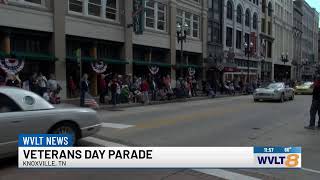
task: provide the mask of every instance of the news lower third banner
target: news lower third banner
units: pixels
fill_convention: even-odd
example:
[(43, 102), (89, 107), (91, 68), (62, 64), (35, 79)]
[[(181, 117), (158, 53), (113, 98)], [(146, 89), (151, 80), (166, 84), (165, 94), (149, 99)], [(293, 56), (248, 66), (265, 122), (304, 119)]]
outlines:
[(301, 168), (301, 147), (72, 147), (73, 141), (72, 136), (66, 135), (58, 135), (39, 134), (35, 135), (19, 135), (19, 141), (18, 164), (19, 168)]

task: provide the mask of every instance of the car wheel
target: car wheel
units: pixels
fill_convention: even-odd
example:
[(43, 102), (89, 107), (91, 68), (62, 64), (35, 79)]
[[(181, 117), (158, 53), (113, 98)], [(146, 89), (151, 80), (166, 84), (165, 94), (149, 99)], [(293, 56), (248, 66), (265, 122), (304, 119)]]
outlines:
[(285, 100), (284, 94), (281, 94), (280, 98), (280, 102), (283, 103)]
[(290, 100), (294, 100), (294, 96), (296, 95), (292, 94), (292, 97), (291, 95)]
[(67, 122), (62, 122), (64, 123), (60, 123), (54, 126), (53, 126), (49, 132), (49, 134), (70, 134), (73, 138), (73, 144), (71, 145), (76, 145), (80, 136), (79, 135), (79, 129), (75, 124)]

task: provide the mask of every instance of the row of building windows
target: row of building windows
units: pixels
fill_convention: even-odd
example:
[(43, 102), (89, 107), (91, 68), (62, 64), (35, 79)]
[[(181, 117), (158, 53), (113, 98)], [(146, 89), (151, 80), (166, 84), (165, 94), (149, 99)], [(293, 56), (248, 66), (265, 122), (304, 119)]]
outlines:
[[(227, 19), (233, 20), (233, 6), (230, 0), (229, 2), (228, 0), (227, 5)], [(237, 7), (236, 22), (241, 24), (243, 23), (242, 20), (243, 9), (242, 9), (241, 5), (238, 5)], [(245, 25), (249, 27), (251, 26), (251, 14), (249, 9), (246, 9), (245, 14)], [(257, 13), (254, 13), (252, 19), (253, 17), (252, 25), (253, 29), (257, 29), (258, 17)]]
[[(165, 4), (155, 1), (145, 1), (145, 27), (148, 29), (153, 29), (161, 31), (166, 31), (167, 13), (167, 7)], [(88, 0), (88, 15), (100, 17), (103, 17), (110, 20), (117, 20), (119, 15), (118, 0)], [(187, 36), (199, 38), (200, 22), (200, 16), (178, 9), (177, 10), (177, 21), (180, 25), (184, 24), (188, 24)], [(83, 14), (85, 5), (83, 0), (69, 0), (69, 11)], [(105, 16), (103, 10), (105, 7)], [(199, 2), (199, 0), (195, 0), (193, 1)]]

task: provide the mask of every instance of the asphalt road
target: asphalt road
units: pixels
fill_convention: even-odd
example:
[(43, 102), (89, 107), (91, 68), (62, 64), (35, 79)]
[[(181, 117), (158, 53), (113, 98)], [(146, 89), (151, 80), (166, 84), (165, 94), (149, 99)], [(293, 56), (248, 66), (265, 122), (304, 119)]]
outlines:
[(11, 159), (1, 163), (0, 179), (44, 179), (58, 179), (112, 179), (175, 179), (233, 179), (280, 179), (320, 179), (320, 140), (320, 130), (307, 130), (302, 127), (308, 124), (309, 108), (311, 101), (311, 96), (296, 96), (296, 100), (283, 103), (271, 102), (262, 102), (254, 103), (251, 97), (247, 96), (233, 97), (189, 102), (137, 107), (122, 109), (117, 108), (99, 111), (99, 115), (105, 126), (96, 136), (83, 141), (82, 145), (106, 145), (115, 146), (119, 144), (129, 146), (303, 146), (303, 170), (266, 170), (242, 169), (214, 170), (206, 172), (201, 172), (193, 170), (70, 170), (20, 170), (15, 168), (15, 160)]

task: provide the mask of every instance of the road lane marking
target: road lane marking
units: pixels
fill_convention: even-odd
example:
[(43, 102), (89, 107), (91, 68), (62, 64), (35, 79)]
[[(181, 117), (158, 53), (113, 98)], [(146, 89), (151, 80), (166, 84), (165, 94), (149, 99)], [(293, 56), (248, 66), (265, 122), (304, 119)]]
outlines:
[(123, 129), (129, 128), (131, 127), (134, 127), (134, 125), (121, 124), (117, 123), (102, 123), (102, 127), (107, 128)]
[[(228, 171), (220, 169), (192, 169), (192, 170), (203, 173), (209, 175), (226, 179), (231, 180), (260, 180), (260, 179), (233, 172)], [(93, 144), (104, 147), (130, 147), (125, 145), (116, 143), (109, 141), (104, 140), (99, 138), (93, 137), (88, 137), (81, 139), (81, 142), (90, 143), (88, 144)]]
[(249, 176), (248, 176), (241, 174), (228, 171), (220, 169), (192, 169), (195, 171), (210, 175), (225, 179), (232, 180), (260, 180), (260, 179)]
[(318, 170), (311, 169), (307, 168), (302, 168), (302, 170), (314, 173), (320, 174), (320, 171)]

